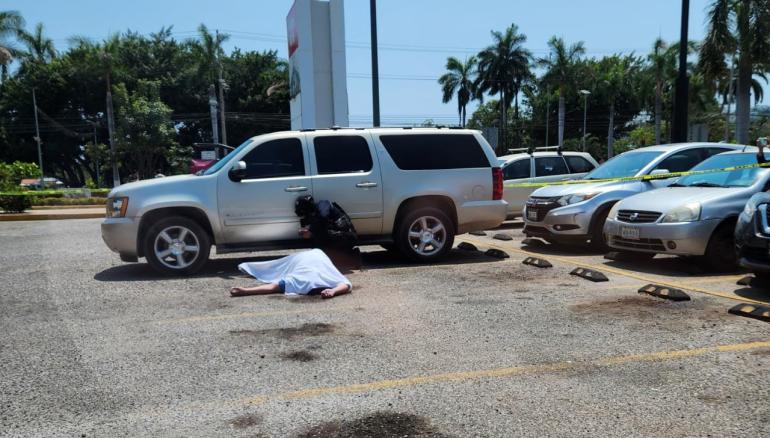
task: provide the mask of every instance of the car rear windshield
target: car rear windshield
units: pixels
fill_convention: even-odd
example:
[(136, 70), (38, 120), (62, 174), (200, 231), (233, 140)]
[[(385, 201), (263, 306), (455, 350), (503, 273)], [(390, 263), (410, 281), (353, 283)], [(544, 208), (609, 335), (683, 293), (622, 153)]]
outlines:
[(467, 168), (485, 168), (490, 167), (490, 163), (481, 146), (473, 135), (469, 134), (414, 134), (412, 135), (381, 135), (380, 139), (398, 168), (405, 170), (429, 170)]
[(585, 179), (598, 179), (617, 178), (634, 176), (642, 169), (657, 157), (662, 154), (662, 151), (642, 151), (638, 152), (627, 152), (613, 158), (586, 175)]
[[(683, 176), (675, 182), (675, 186), (708, 187), (748, 187), (754, 184), (757, 180), (768, 172), (768, 169), (756, 167), (757, 168), (742, 169), (727, 171)], [(757, 164), (756, 153), (742, 153), (740, 154), (727, 154), (714, 156), (693, 167), (691, 171), (698, 171), (719, 169), (737, 166)]]

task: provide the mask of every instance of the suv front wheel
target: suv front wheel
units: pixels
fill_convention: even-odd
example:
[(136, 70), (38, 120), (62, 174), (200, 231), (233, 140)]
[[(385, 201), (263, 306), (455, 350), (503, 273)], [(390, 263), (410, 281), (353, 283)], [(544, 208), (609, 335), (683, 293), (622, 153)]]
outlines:
[(189, 275), (199, 271), (208, 260), (211, 244), (208, 234), (198, 223), (188, 218), (180, 216), (171, 216), (160, 220), (149, 228), (143, 239), (143, 251), (148, 263), (158, 272), (168, 275)]
[(409, 259), (420, 262), (431, 262), (442, 258), (451, 250), (454, 240), (454, 225), (447, 215), (440, 209), (433, 207), (421, 207), (407, 213), (400, 222), (396, 234), (396, 243), (400, 251)]

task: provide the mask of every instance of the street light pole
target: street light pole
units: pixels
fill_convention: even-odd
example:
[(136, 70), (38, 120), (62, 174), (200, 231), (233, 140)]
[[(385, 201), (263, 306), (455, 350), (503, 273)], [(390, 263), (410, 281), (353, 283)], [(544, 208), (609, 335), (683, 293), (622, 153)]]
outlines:
[(587, 108), (587, 98), (591, 93), (590, 91), (583, 89), (578, 92), (583, 95), (584, 101), (584, 110), (583, 125), (582, 148), (582, 152), (586, 152), (586, 130)]
[(372, 91), (373, 113), (373, 127), (380, 127), (379, 84), (378, 65), (377, 21), (376, 16), (376, 0), (370, 0), (370, 12), (371, 34), (371, 52), (372, 74)]
[(682, 4), (679, 55), (679, 69), (676, 83), (672, 137), (672, 143), (686, 142), (688, 135), (688, 105), (689, 99), (688, 95), (689, 81), (687, 71), (688, 37), (689, 11), (689, 0), (682, 0)]
[(43, 166), (42, 151), (38, 120), (38, 111), (37, 107), (36, 100), (35, 88), (32, 88), (33, 105), (34, 109), (34, 115), (36, 134), (37, 149), (41, 176), (40, 183), (41, 187), (45, 188), (45, 179)]

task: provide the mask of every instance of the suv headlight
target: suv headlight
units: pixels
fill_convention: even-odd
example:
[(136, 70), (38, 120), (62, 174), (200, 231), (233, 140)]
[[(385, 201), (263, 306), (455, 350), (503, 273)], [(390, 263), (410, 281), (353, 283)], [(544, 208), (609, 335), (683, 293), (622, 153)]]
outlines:
[(126, 212), (128, 204), (128, 197), (117, 197), (115, 198), (110, 198), (107, 200), (106, 211), (106, 216), (109, 218), (120, 218), (125, 217)]
[(699, 220), (701, 212), (701, 204), (697, 203), (691, 203), (675, 209), (665, 215), (661, 222), (664, 223), (691, 222)]
[(557, 202), (560, 206), (565, 206), (585, 201), (590, 199), (594, 197), (600, 193), (585, 193), (583, 194), (575, 194), (562, 196)]

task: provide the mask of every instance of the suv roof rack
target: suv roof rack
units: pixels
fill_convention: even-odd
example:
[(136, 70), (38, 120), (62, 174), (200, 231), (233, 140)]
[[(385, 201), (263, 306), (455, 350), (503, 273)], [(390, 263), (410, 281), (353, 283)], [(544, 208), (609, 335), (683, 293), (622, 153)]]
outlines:
[(539, 151), (556, 150), (558, 155), (562, 154), (562, 146), (547, 146), (533, 147), (531, 146), (526, 148), (514, 148), (508, 149), (508, 153), (521, 152), (525, 152), (531, 156), (535, 151)]

